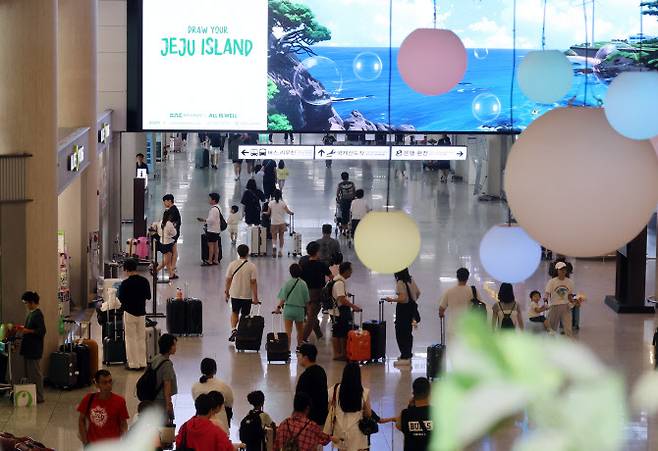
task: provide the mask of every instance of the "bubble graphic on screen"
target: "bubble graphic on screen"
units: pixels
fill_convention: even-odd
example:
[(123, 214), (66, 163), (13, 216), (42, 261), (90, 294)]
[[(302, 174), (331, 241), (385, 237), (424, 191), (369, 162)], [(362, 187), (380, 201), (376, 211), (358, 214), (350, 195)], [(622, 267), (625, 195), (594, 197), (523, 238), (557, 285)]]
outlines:
[(354, 58), (352, 66), (354, 74), (357, 78), (363, 81), (374, 81), (381, 76), (383, 65), (381, 58), (376, 54), (372, 52), (362, 52)]
[(486, 48), (474, 48), (473, 51), (474, 57), (477, 59), (482, 60), (487, 58), (489, 54), (489, 50)]
[(296, 68), (293, 79), (293, 86), (295, 90), (304, 101), (313, 105), (325, 105), (330, 103), (333, 98), (338, 96), (342, 90), (343, 81), (341, 73), (336, 63), (331, 59), (321, 56), (313, 56), (302, 61)]
[(501, 111), (501, 103), (499, 99), (496, 95), (489, 93), (482, 93), (475, 97), (472, 103), (472, 112), (474, 117), (482, 123), (487, 123), (497, 119)]

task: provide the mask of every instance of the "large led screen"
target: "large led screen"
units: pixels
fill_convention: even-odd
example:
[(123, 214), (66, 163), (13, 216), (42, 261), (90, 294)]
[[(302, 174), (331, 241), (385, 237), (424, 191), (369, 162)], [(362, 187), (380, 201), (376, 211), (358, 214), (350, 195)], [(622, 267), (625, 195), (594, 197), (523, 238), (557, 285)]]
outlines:
[[(466, 0), (437, 2), (436, 26), (453, 30), (462, 40), (468, 52), (468, 67), (463, 80), (448, 93), (438, 96), (424, 96), (413, 91), (402, 79), (397, 68), (398, 47), (407, 35), (416, 28), (435, 26), (433, 0), (357, 0), (142, 0), (141, 57), (141, 128), (176, 130), (238, 130), (318, 132), (347, 130), (485, 132), (517, 132), (546, 111), (562, 104), (601, 106), (610, 81), (622, 71), (658, 69), (658, 16), (641, 13), (639, 1), (599, 0), (553, 0), (546, 2), (545, 23), (543, 14), (544, 0), (517, 1), (516, 22), (516, 62), (513, 57), (513, 0)], [(569, 93), (556, 104), (537, 104), (524, 96), (512, 76), (528, 51), (541, 48), (543, 28), (546, 48), (563, 51), (572, 64), (575, 80)], [(647, 6), (644, 13), (658, 12), (658, 8)], [(429, 54), (425, 58), (442, 59), (442, 54)]]

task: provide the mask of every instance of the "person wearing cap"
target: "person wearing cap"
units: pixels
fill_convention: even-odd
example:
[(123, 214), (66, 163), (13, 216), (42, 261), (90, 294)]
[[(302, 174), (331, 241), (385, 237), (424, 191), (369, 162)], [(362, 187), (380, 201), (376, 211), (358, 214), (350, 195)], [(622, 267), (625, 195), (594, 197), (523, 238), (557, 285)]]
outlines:
[(545, 288), (545, 297), (550, 303), (548, 318), (551, 334), (557, 330), (561, 321), (565, 334), (569, 337), (573, 336), (571, 316), (570, 305), (574, 300), (574, 291), (575, 289), (573, 281), (567, 277), (567, 264), (563, 262), (557, 262), (555, 268), (557, 272), (557, 276), (550, 279)]

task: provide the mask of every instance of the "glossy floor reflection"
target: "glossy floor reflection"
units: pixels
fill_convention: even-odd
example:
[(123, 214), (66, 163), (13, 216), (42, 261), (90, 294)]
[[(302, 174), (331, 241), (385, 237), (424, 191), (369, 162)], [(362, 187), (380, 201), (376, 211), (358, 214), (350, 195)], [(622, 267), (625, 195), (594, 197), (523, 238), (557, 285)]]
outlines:
[[(149, 221), (160, 218), (162, 210), (160, 199), (164, 193), (173, 193), (184, 220), (180, 242), (179, 280), (174, 284), (159, 285), (159, 310), (164, 311), (164, 301), (180, 287), (204, 301), (204, 336), (199, 338), (180, 338), (174, 359), (180, 393), (175, 400), (177, 423), (182, 425), (194, 412), (190, 389), (199, 376), (199, 362), (204, 357), (215, 357), (220, 367), (218, 377), (228, 382), (234, 390), (236, 402), (234, 409), (238, 422), (247, 412), (246, 393), (259, 388), (266, 396), (265, 409), (278, 423), (290, 414), (295, 383), (300, 370), (294, 357), (289, 365), (267, 365), (264, 349), (259, 353), (236, 353), (227, 340), (229, 310), (223, 299), (224, 269), (236, 254), (227, 237), (223, 237), (224, 259), (219, 267), (201, 268), (199, 250), (201, 228), (195, 218), (207, 214), (207, 194), (212, 191), (220, 192), (222, 211), (239, 202), (247, 176), (234, 182), (232, 167), (223, 155), (219, 170), (195, 169), (193, 152), (176, 154), (163, 164), (160, 179), (151, 181)], [(391, 180), (391, 204), (408, 212), (418, 221), (423, 240), (420, 256), (410, 269), (423, 294), (419, 300), (422, 322), (415, 332), (414, 358), (411, 370), (397, 370), (392, 363), (398, 355), (393, 328), (394, 308), (387, 306), (385, 316), (388, 324), (387, 363), (363, 367), (363, 381), (371, 390), (373, 408), (383, 417), (396, 415), (408, 402), (412, 379), (425, 374), (425, 348), (439, 338), (437, 309), (440, 293), (454, 284), (456, 267), (467, 266), (488, 302), (492, 302), (489, 292), (498, 288), (482, 270), (478, 256), (479, 240), (490, 227), (506, 220), (507, 212), (504, 204), (479, 202), (472, 195), (472, 187), (465, 184), (440, 184), (438, 174), (423, 172), (415, 162), (409, 169), (410, 178)], [(603, 304), (604, 296), (614, 292), (614, 261), (576, 260), (574, 276), (578, 291), (587, 293), (589, 300), (583, 308), (578, 340), (590, 346), (605, 363), (615, 367), (631, 382), (643, 371), (654, 367), (650, 345), (656, 321), (652, 315), (618, 316)], [(375, 209), (384, 205), (386, 193), (386, 167), (383, 163), (361, 162), (337, 163), (329, 170), (322, 163), (289, 162), (290, 178), (285, 187), (284, 198), (296, 213), (298, 231), (302, 232), (304, 244), (319, 237), (322, 223), (332, 222), (335, 192), (341, 171), (348, 170), (358, 187), (364, 188)], [(6, 404), (0, 405), (0, 429), (33, 436), (60, 450), (78, 450), (76, 405), (86, 390), (67, 392), (48, 391), (46, 403), (34, 409), (14, 410)], [(372, 274), (357, 261), (352, 249), (343, 246), (346, 260), (355, 262), (354, 274), (348, 285), (358, 304), (365, 307), (365, 319), (377, 318), (377, 299), (392, 292), (395, 283), (391, 276)], [(272, 329), (270, 312), (274, 306), (276, 293), (288, 276), (288, 266), (294, 259), (254, 258), (259, 270), (259, 284), (267, 330)], [(628, 443), (625, 449), (640, 450), (658, 449), (655, 418), (636, 414), (628, 428)], [(126, 397), (131, 415), (136, 412), (135, 383), (139, 375), (114, 365), (115, 391)], [(473, 447), (479, 450), (508, 450), (515, 436), (523, 431), (523, 423), (517, 424)], [(373, 439), (372, 450), (402, 450), (402, 436), (386, 424)], [(319, 342), (320, 353), (319, 362), (327, 371), (330, 384), (340, 379), (343, 364), (331, 361), (328, 329), (324, 339)], [(543, 264), (527, 283), (515, 286), (516, 296), (524, 306), (529, 290), (543, 288), (548, 278), (547, 267)], [(238, 242), (246, 242), (246, 227), (242, 227)], [(237, 425), (234, 421), (231, 438), (237, 440)], [(94, 333), (98, 337), (100, 331), (96, 323)]]

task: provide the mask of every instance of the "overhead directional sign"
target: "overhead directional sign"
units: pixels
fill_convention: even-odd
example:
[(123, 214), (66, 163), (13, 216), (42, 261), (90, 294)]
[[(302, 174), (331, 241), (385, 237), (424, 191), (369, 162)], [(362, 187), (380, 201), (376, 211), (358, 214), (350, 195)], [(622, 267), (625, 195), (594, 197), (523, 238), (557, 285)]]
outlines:
[(392, 146), (391, 151), (391, 160), (466, 160), (467, 156), (467, 146), (431, 146), (425, 145), (423, 146)]
[(240, 159), (275, 159), (298, 160), (310, 160), (314, 159), (315, 151), (315, 146), (295, 145), (239, 145), (239, 151)]
[(388, 160), (390, 157), (390, 146), (362, 146), (341, 145), (337, 146), (315, 146), (315, 158), (323, 160)]

